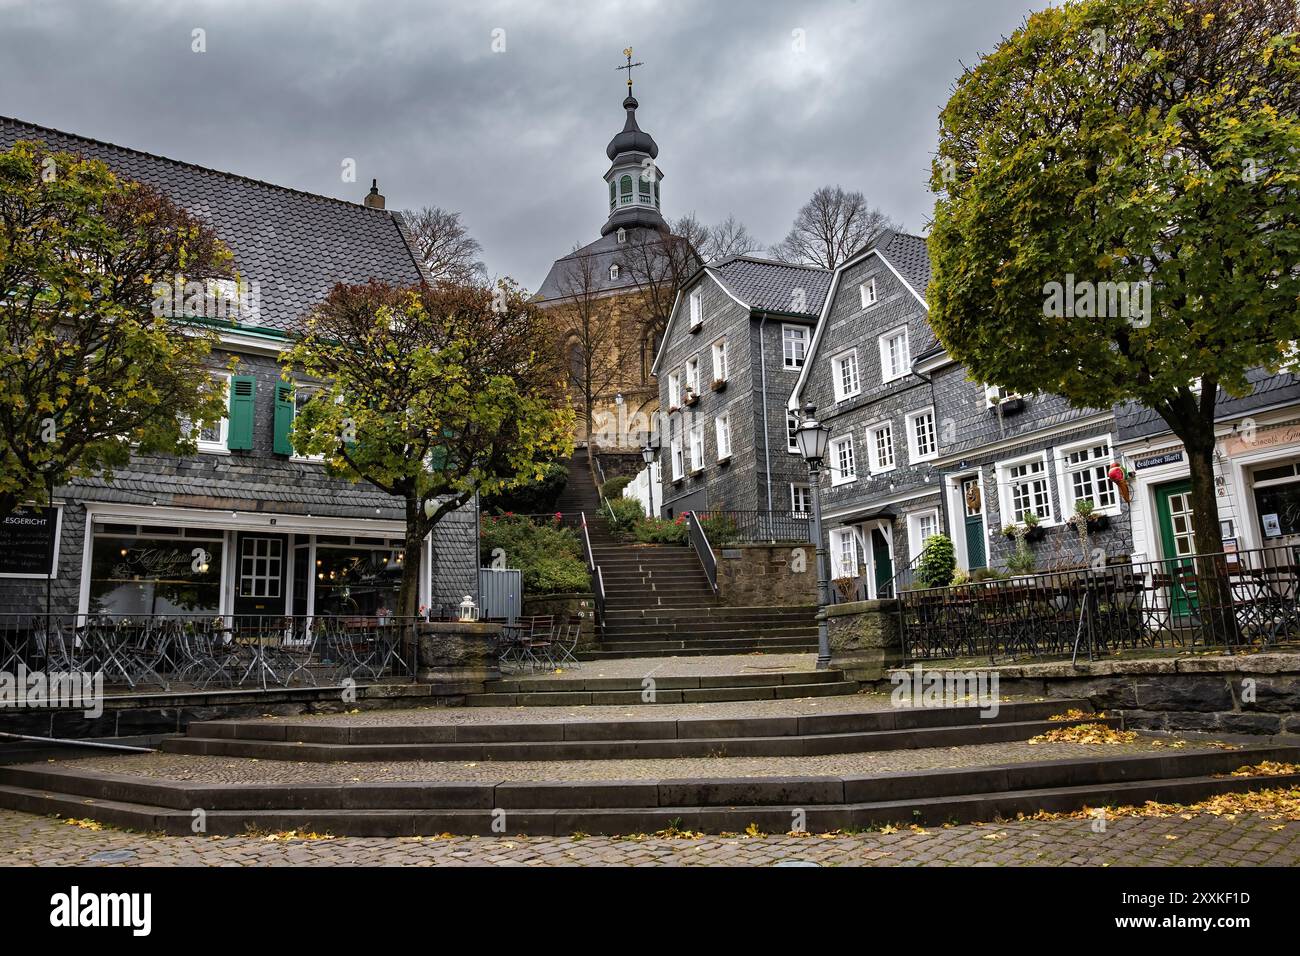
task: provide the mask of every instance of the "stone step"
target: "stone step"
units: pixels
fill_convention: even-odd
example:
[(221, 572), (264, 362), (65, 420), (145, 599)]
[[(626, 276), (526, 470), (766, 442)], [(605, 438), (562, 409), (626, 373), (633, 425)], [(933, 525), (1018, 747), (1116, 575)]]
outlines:
[(594, 662), (602, 660), (619, 660), (645, 658), (674, 658), (708, 656), (761, 656), (771, 654), (811, 653), (817, 650), (816, 639), (804, 642), (785, 642), (759, 646), (749, 645), (723, 649), (712, 647), (693, 647), (631, 651), (600, 651), (579, 653), (574, 656), (581, 662)]
[(717, 687), (675, 690), (660, 689), (656, 684), (653, 700), (647, 700), (643, 690), (579, 691), (539, 691), (512, 693), (487, 693), (466, 696), (466, 706), (488, 707), (615, 705), (702, 703), (794, 699), (852, 695), (858, 692), (856, 680), (834, 683), (785, 684), (745, 687)]
[(662, 620), (741, 619), (779, 619), (787, 617), (797, 617), (801, 619), (813, 619), (818, 611), (815, 605), (742, 606), (718, 605), (707, 609), (689, 608), (665, 608), (611, 611), (607, 615), (607, 621), (616, 621), (650, 619)]
[(650, 617), (613, 621), (606, 619), (605, 640), (613, 640), (615, 635), (665, 634), (678, 636), (695, 635), (705, 638), (717, 631), (766, 633), (768, 628), (777, 629), (795, 627), (816, 629), (816, 622), (810, 617), (792, 615), (784, 617), (742, 617), (719, 619), (686, 620), (678, 618), (660, 619)]
[(1193, 802), (1217, 794), (1298, 785), (1300, 775), (1233, 777), (1232, 769), (1265, 760), (1295, 762), (1300, 748), (1259, 746), (1232, 752), (1215, 751), (1053, 761), (861, 776), (654, 779), (630, 781), (437, 783), (223, 784), (166, 780), (61, 767), (0, 768), (0, 807), (41, 815), (87, 818), (135, 831), (192, 835), (193, 807), (203, 806), (208, 835), (305, 830), (342, 836), (409, 836), (445, 833), (493, 835), (504, 810), (507, 833), (525, 835), (616, 834), (649, 833), (672, 826), (702, 832), (742, 832), (752, 824), (764, 832), (786, 832), (798, 810), (809, 833), (884, 825), (934, 825), (1011, 818), (1020, 813), (1075, 811), (1083, 807)]
[[(662, 689), (692, 689), (699, 688), (764, 686), (778, 684), (802, 684), (835, 683), (843, 681), (844, 673), (837, 669), (812, 670), (769, 671), (760, 673), (656, 677), (657, 685)], [(510, 677), (486, 682), (485, 691), (492, 693), (511, 693), (541, 691), (601, 691), (642, 690), (642, 677), (590, 677), (574, 676), (570, 677)]]
[[(735, 736), (695, 739), (641, 739), (619, 740), (399, 743), (326, 743), (299, 741), (176, 737), (162, 741), (163, 752), (313, 762), (452, 761), (528, 761), (650, 759), (722, 756), (740, 757), (807, 756), (1020, 741), (1079, 721), (987, 721), (972, 725), (774, 737)], [(1118, 718), (1092, 721), (1118, 727)]]

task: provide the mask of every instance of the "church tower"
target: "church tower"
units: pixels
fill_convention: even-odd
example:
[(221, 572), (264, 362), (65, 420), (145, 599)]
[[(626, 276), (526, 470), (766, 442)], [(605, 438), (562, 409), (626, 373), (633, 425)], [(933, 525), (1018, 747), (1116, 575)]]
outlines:
[(672, 232), (661, 211), (663, 173), (656, 164), (659, 148), (653, 137), (639, 126), (631, 75), (636, 66), (630, 48), (625, 50), (627, 78), (623, 127), (608, 143), (605, 151), (609, 164), (603, 176), (608, 211), (598, 238), (554, 262), (534, 300), (554, 316), (557, 344), (568, 370), (569, 389), (578, 419), (577, 439), (635, 455), (649, 437), (658, 403), (658, 387), (650, 368), (679, 283), (699, 264), (692, 249)]

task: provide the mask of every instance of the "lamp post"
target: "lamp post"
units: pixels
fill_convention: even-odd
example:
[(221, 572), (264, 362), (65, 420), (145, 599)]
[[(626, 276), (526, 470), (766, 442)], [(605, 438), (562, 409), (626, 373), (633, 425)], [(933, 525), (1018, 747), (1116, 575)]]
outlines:
[(643, 461), (647, 466), (647, 483), (648, 487), (650, 516), (654, 518), (657, 514), (654, 503), (654, 481), (653, 466), (657, 457), (657, 450), (648, 440), (641, 450)]
[(823, 544), (821, 522), (819, 480), (829, 441), (830, 429), (815, 418), (816, 406), (807, 403), (802, 410), (799, 425), (795, 433), (796, 444), (809, 469), (811, 498), (813, 506), (812, 523), (812, 540), (815, 545), (818, 591), (818, 648), (817, 669), (827, 669), (830, 663), (830, 655), (827, 613), (829, 602), (829, 581), (826, 569), (826, 550)]

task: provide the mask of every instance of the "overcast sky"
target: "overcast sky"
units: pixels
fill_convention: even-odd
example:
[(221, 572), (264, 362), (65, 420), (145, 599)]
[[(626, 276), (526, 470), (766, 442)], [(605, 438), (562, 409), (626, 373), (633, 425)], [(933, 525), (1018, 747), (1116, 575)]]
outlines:
[[(640, 123), (660, 144), (664, 213), (671, 218), (691, 210), (707, 223), (735, 213), (765, 245), (781, 239), (800, 204), (821, 184), (857, 189), (913, 232), (925, 230), (932, 203), (926, 184), (939, 111), (963, 62), (972, 62), (1047, 0), (714, 0), (597, 0), (565, 3), (536, 0), (356, 0), (308, 3), (289, 0), (0, 0), (0, 114), (292, 187), (358, 201), (376, 176), (391, 209), (433, 204), (459, 211), (483, 246), (489, 269), (536, 289), (552, 260), (595, 238), (607, 212), (605, 145), (623, 124), (624, 73), (615, 71), (628, 44), (645, 64), (634, 72)], [(355, 159), (357, 182), (342, 181), (343, 161)], [(206, 52), (193, 52), (195, 29), (203, 29)]]

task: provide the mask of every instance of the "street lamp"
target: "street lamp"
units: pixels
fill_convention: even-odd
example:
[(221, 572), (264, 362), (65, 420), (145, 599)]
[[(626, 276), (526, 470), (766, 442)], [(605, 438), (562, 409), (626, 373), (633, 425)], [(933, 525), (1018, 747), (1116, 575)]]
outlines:
[(813, 506), (811, 538), (815, 545), (818, 583), (818, 648), (817, 669), (829, 668), (830, 656), (827, 611), (829, 600), (829, 582), (826, 567), (826, 556), (821, 527), (819, 479), (829, 442), (830, 429), (815, 418), (816, 406), (807, 403), (802, 410), (798, 427), (795, 433), (796, 444), (809, 469), (811, 498)]
[(647, 466), (647, 483), (649, 491), (649, 508), (651, 517), (657, 516), (654, 504), (654, 479), (653, 466), (657, 457), (657, 450), (648, 440), (641, 450), (643, 461)]

